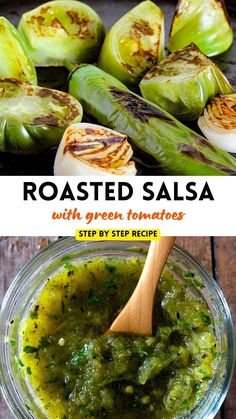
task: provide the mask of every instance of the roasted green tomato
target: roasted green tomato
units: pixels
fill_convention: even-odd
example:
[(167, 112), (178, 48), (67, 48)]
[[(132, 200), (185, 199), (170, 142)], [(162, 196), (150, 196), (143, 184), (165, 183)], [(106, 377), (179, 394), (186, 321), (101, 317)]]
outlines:
[(155, 4), (148, 0), (142, 2), (130, 11), (117, 22), (111, 29), (107, 35), (103, 44), (99, 59), (99, 67), (111, 74), (124, 83), (129, 85), (138, 83), (144, 74), (164, 56), (164, 14)]
[(18, 80), (25, 82), (29, 82), (33, 84), (37, 84), (37, 78), (35, 69), (32, 61), (28, 54), (26, 47), (23, 42), (19, 34), (13, 25), (4, 17), (0, 17), (0, 77), (5, 77), (14, 78)]
[(18, 81), (14, 79), (0, 79), (0, 151), (22, 154), (34, 154), (43, 150), (59, 144), (66, 128), (71, 124), (75, 122), (80, 122), (82, 115), (82, 108), (79, 102), (68, 94), (54, 90), (40, 87)]
[(164, 110), (130, 91), (120, 82), (110, 75), (91, 65), (82, 65), (71, 74), (68, 92), (80, 100), (86, 114), (94, 118), (102, 125), (118, 131), (128, 136), (131, 141), (131, 145), (134, 145), (142, 151), (153, 157), (163, 171), (172, 175), (236, 175), (236, 159), (226, 152), (212, 146), (201, 136), (185, 126)]
[(193, 120), (198, 118), (202, 113), (206, 105), (210, 99), (218, 94), (228, 94), (233, 92), (233, 89), (217, 65), (208, 58), (193, 44), (172, 54), (148, 72), (140, 83), (140, 88), (144, 98), (153, 102), (178, 118), (186, 120)]
[(87, 418), (132, 419), (170, 419), (184, 417), (204, 395), (214, 375), (220, 354), (213, 330), (211, 315), (204, 301), (198, 299), (182, 285), (174, 279), (169, 271), (165, 270), (159, 283), (155, 303), (153, 336), (144, 337), (119, 334), (103, 335), (131, 294), (143, 269), (143, 258), (132, 257), (125, 259), (97, 258), (85, 261), (77, 265), (67, 261), (65, 268), (56, 276), (49, 278), (27, 317), (22, 329), (22, 353), (21, 358), (22, 372), (34, 391), (44, 417), (51, 419), (83, 419)]
[(233, 31), (229, 21), (229, 17), (225, 7), (224, 0), (179, 0), (175, 15), (172, 24), (168, 48), (172, 52), (188, 46), (192, 42), (198, 46), (202, 52), (208, 56), (213, 56), (221, 54), (229, 48), (233, 41)]
[(35, 9), (24, 14), (20, 21), (18, 29), (27, 46), (34, 63), (37, 66), (64, 66), (65, 59), (74, 63), (89, 62), (93, 62), (98, 55), (105, 33), (104, 27), (100, 18), (95, 11), (85, 4), (74, 0), (56, 0), (44, 4)]

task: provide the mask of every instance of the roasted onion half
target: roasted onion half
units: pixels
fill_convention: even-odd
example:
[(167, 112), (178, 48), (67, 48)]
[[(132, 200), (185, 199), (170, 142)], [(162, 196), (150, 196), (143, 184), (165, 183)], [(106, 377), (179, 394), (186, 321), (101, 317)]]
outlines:
[(54, 175), (81, 175), (85, 176), (90, 175), (136, 175), (135, 163), (130, 160), (133, 154), (132, 148), (128, 142), (126, 136), (115, 131), (103, 127), (103, 126), (86, 123), (72, 124), (65, 132), (57, 152), (54, 165)]
[(215, 145), (224, 150), (235, 153), (236, 151), (236, 94), (232, 94), (228, 95), (220, 95), (213, 98), (204, 111), (204, 114), (199, 118), (198, 123), (199, 127), (211, 144)]

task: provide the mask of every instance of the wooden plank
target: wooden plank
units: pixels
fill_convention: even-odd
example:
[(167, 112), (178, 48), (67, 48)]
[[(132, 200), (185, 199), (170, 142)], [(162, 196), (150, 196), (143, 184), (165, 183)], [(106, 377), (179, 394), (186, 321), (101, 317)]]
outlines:
[[(221, 288), (226, 298), (229, 305), (234, 322), (234, 326), (236, 326), (236, 257), (236, 237), (218, 237), (214, 239), (214, 244), (215, 266), (216, 277)], [(224, 419), (236, 419), (236, 368), (234, 374), (228, 394), (225, 402), (223, 408), (223, 415)]]

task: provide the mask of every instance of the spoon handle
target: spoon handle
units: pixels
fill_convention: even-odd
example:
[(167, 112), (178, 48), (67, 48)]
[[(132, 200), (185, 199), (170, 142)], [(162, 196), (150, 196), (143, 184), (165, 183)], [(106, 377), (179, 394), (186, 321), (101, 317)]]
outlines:
[(139, 335), (152, 335), (153, 304), (157, 285), (165, 264), (175, 240), (175, 237), (162, 237), (157, 241), (151, 241), (145, 264), (139, 281), (133, 293), (128, 302), (121, 312), (117, 317), (110, 327), (109, 332), (120, 332), (131, 333)]

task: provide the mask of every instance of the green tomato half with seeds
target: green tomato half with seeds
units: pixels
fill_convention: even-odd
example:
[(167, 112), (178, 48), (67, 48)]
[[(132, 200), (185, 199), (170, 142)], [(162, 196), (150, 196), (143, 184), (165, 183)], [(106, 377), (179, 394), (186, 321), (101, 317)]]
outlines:
[(24, 14), (21, 19), (19, 24), (18, 29), (28, 48), (31, 58), (36, 66), (63, 66), (68, 61), (77, 64), (83, 62), (93, 62), (98, 56), (105, 34), (104, 26), (100, 18), (95, 11), (84, 3), (73, 0), (63, 1), (65, 0), (56, 0), (44, 4), (31, 11)]
[(99, 67), (108, 73), (114, 76), (125, 84), (130, 85), (136, 85), (147, 71), (151, 69), (156, 63), (164, 57), (164, 13), (152, 2), (148, 0), (142, 2), (130, 11), (119, 20), (115, 24), (108, 33), (103, 44), (99, 58)]

